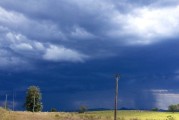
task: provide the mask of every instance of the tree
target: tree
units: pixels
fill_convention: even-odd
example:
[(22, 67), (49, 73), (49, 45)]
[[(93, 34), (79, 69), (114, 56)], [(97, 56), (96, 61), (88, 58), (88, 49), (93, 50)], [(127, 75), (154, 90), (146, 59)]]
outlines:
[(79, 113), (83, 113), (87, 111), (87, 107), (85, 106), (80, 106), (79, 111)]
[(177, 105), (171, 105), (168, 107), (168, 111), (172, 112), (176, 112), (177, 110)]
[(38, 112), (38, 111), (42, 111), (43, 106), (42, 105), (42, 101), (41, 103), (42, 98), (41, 93), (39, 87), (35, 86), (30, 86), (27, 90), (26, 96), (26, 100), (25, 105), (27, 111)]

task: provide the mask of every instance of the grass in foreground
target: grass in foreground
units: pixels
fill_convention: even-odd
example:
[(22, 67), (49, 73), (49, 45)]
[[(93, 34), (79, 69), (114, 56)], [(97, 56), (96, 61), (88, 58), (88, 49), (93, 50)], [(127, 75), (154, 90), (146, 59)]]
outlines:
[[(26, 112), (17, 112), (7, 111), (3, 109), (0, 108), (0, 120), (113, 120), (113, 111), (105, 111), (93, 112), (89, 112), (84, 114), (74, 113), (55, 112), (40, 112), (36, 113)], [(116, 120), (179, 120), (179, 113), (161, 112), (140, 111), (119, 111), (118, 114), (118, 119)]]

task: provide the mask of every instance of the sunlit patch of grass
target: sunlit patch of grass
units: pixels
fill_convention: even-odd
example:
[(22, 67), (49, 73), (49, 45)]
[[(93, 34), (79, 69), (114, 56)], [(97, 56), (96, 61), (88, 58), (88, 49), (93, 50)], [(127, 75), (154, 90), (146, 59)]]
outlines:
[[(81, 114), (77, 113), (59, 112), (39, 112), (35, 113), (29, 112), (19, 112), (7, 111), (1, 108), (0, 109), (0, 120), (112, 120), (114, 119), (113, 115), (114, 115), (113, 111), (107, 111), (89, 112)], [(179, 113), (161, 112), (142, 111), (118, 111), (118, 116), (117, 120), (179, 120)]]

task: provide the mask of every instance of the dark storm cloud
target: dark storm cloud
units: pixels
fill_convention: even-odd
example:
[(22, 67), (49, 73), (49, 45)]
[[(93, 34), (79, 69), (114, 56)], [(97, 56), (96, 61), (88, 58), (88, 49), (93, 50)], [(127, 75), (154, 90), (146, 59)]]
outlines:
[[(116, 1), (95, 1), (95, 5), (93, 0), (85, 1), (76, 0), (70, 1), (53, 1), (53, 2), (45, 1), (17, 1), (15, 4), (10, 1), (1, 1), (1, 32), (2, 30), (1, 38), (4, 45), (11, 50), (23, 56), (22, 58), (15, 55), (15, 58), (21, 61), (28, 62), (26, 54), (27, 52), (29, 53), (28, 57), (35, 59), (58, 61), (71, 61), (75, 62), (80, 61), (85, 61), (86, 59), (107, 56), (112, 56), (120, 53), (118, 52), (113, 53), (115, 48), (120, 50), (120, 46), (126, 45), (147, 44), (151, 44), (162, 40), (163, 37), (175, 37), (177, 32), (172, 29), (178, 28), (177, 21), (178, 16), (177, 14), (178, 8), (176, 5), (171, 8), (160, 9), (155, 7), (153, 10), (149, 3), (147, 3), (140, 1), (135, 2), (140, 6), (135, 6), (127, 11), (126, 13), (122, 13)], [(119, 2), (124, 9), (127, 6), (133, 6), (134, 3), (130, 1)], [(15, 54), (5, 49), (1, 49), (10, 54)], [(150, 3), (161, 3), (161, 1), (150, 1)], [(171, 14), (169, 18), (164, 17), (169, 14)], [(147, 5), (144, 8), (139, 5), (141, 5)], [(89, 46), (92, 48), (91, 51), (88, 50)], [(165, 28), (167, 24), (171, 27)]]

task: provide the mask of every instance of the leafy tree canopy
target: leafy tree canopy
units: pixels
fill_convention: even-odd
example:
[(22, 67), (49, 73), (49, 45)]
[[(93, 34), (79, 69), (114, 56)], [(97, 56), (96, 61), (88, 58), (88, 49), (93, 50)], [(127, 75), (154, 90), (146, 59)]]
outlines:
[(43, 108), (41, 100), (42, 100), (42, 96), (40, 90), (40, 88), (36, 86), (30, 86), (27, 90), (26, 96), (26, 100), (25, 105), (27, 111), (38, 112), (38, 111), (42, 111), (42, 107)]

